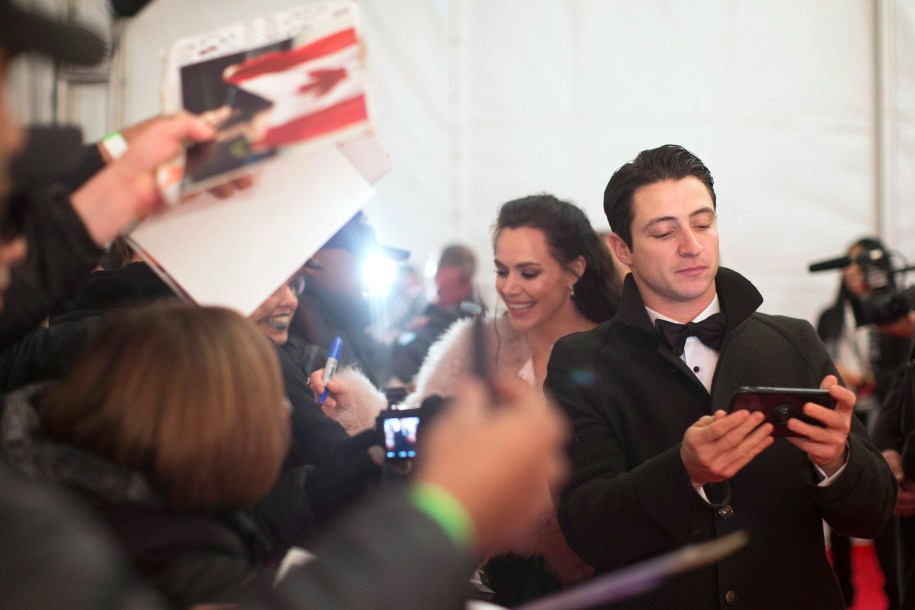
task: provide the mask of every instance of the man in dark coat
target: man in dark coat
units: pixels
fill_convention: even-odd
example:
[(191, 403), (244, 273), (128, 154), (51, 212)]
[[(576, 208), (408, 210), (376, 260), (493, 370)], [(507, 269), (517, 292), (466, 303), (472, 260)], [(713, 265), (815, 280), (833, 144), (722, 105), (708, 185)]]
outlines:
[[(713, 565), (681, 575), (660, 588), (632, 602), (636, 608), (843, 608), (843, 599), (826, 558), (821, 519), (848, 536), (874, 537), (889, 520), (897, 485), (886, 464), (852, 414), (854, 395), (837, 383), (835, 368), (812, 327), (805, 321), (757, 313), (762, 297), (744, 277), (718, 266), (718, 242), (713, 181), (703, 162), (680, 146), (666, 146), (645, 152), (613, 174), (605, 193), (605, 209), (613, 231), (610, 242), (616, 255), (633, 272), (626, 278), (619, 315), (592, 331), (561, 339), (552, 352), (546, 385), (573, 422), (572, 477), (559, 502), (559, 520), (572, 549), (601, 572), (616, 569), (690, 543), (718, 538), (739, 529), (750, 534), (749, 547)], [(786, 428), (798, 436), (776, 439), (761, 413), (728, 409), (731, 397), (738, 386), (818, 387), (827, 388), (837, 404), (835, 411), (807, 402), (803, 412), (824, 424), (819, 428), (792, 417)], [(661, 330), (669, 322), (693, 325)]]

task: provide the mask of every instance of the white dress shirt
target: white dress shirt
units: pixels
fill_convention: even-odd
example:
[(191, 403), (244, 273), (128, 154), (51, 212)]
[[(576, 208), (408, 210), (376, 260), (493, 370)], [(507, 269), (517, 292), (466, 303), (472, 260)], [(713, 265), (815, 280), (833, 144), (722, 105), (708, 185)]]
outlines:
[[(719, 352), (703, 343), (695, 336), (689, 336), (686, 341), (681, 359), (686, 363), (710, 394), (712, 381), (719, 357)], [(694, 318), (691, 322), (699, 322), (721, 311), (717, 293), (709, 306)], [(647, 312), (653, 325), (659, 319), (679, 324), (680, 322), (672, 319), (646, 307)]]
[[(712, 382), (719, 358), (719, 351), (704, 344), (695, 336), (689, 336), (686, 341), (684, 348), (684, 352), (680, 357), (694, 373), (710, 394)], [(710, 305), (694, 318), (691, 322), (699, 322), (721, 311), (719, 299), (716, 293)], [(831, 477), (827, 477), (824, 471), (814, 464), (815, 469), (820, 478), (818, 486), (829, 486), (845, 468), (845, 464)], [(675, 323), (682, 323), (646, 307), (646, 310), (653, 325), (657, 319), (664, 320)], [(697, 490), (704, 500), (709, 501), (701, 486), (697, 486)]]

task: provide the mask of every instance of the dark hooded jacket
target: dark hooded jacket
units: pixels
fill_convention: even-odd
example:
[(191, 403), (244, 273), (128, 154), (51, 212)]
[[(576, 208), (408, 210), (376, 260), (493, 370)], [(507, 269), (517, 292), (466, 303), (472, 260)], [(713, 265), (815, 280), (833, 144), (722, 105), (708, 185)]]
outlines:
[(231, 601), (237, 598), (256, 577), (256, 558), (264, 552), (267, 544), (252, 521), (243, 513), (208, 514), (204, 512), (169, 508), (161, 496), (141, 473), (132, 471), (75, 447), (57, 442), (46, 436), (34, 406), (48, 387), (46, 383), (25, 388), (8, 396), (0, 414), (0, 450), (7, 462), (30, 479), (64, 484), (85, 499), (125, 549), (136, 572), (153, 585), (176, 607), (187, 607), (198, 603)]

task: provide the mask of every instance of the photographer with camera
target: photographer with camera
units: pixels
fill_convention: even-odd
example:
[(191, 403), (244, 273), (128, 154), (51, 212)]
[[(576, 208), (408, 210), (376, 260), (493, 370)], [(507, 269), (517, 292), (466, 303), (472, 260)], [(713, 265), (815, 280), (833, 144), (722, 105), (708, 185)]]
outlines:
[[(871, 418), (871, 433), (874, 444), (881, 451), (898, 482), (899, 490), (894, 508), (894, 520), (875, 544), (888, 582), (886, 592), (890, 595), (889, 581), (894, 578), (900, 583), (898, 607), (890, 596), (890, 608), (915, 608), (915, 474), (915, 443), (910, 439), (915, 438), (915, 343), (910, 342), (915, 333), (915, 287), (901, 288), (896, 276), (910, 268), (896, 269), (889, 262), (889, 257), (885, 250), (861, 239), (843, 260), (846, 267), (846, 283), (863, 282), (867, 290), (850, 298), (855, 318), (846, 318), (847, 327), (852, 328), (851, 320), (859, 325), (857, 332), (870, 332), (875, 339), (873, 385), (880, 409)], [(842, 258), (811, 265), (811, 271), (837, 267)], [(821, 326), (833, 324), (839, 314), (826, 311), (821, 320)], [(854, 374), (841, 373), (849, 383), (854, 382)], [(892, 571), (886, 557), (896, 560), (896, 569)], [(881, 545), (893, 544), (892, 550), (881, 549)]]
[(905, 359), (908, 344), (903, 328), (909, 318), (908, 308), (891, 297), (906, 294), (897, 290), (894, 267), (889, 252), (878, 239), (866, 237), (858, 240), (848, 249), (848, 265), (843, 267), (843, 276), (835, 303), (821, 313), (817, 326), (818, 333), (829, 351), (844, 381), (857, 394), (856, 413), (866, 421), (866, 413), (879, 408), (895, 373)]
[[(837, 296), (833, 304), (822, 312), (818, 321), (817, 330), (846, 384), (858, 396), (854, 412), (865, 425), (873, 425), (893, 377), (905, 360), (908, 340), (884, 331), (883, 327), (866, 321), (875, 318), (882, 321), (894, 317), (895, 313), (878, 309), (873, 305), (875, 296), (897, 294), (891, 255), (877, 238), (864, 237), (854, 242), (848, 251)], [(899, 608), (899, 585), (897, 571), (895, 533), (891, 527), (873, 541), (879, 562), (885, 577), (884, 586), (890, 610)], [(834, 570), (841, 586), (846, 606), (852, 606), (855, 594), (851, 578), (851, 543), (849, 538), (831, 529), (830, 536)], [(811, 265), (811, 269), (822, 267), (825, 263)], [(907, 314), (899, 320), (907, 320)]]

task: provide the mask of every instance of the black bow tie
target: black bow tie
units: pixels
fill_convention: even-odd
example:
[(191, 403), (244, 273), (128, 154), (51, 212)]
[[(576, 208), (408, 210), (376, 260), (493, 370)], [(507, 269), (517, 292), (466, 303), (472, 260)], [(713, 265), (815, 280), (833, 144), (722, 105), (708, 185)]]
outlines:
[(690, 322), (686, 324), (680, 324), (660, 319), (655, 320), (656, 328), (678, 356), (683, 354), (686, 341), (688, 337), (695, 336), (705, 345), (719, 351), (725, 329), (725, 319), (723, 314), (718, 312), (699, 322)]

